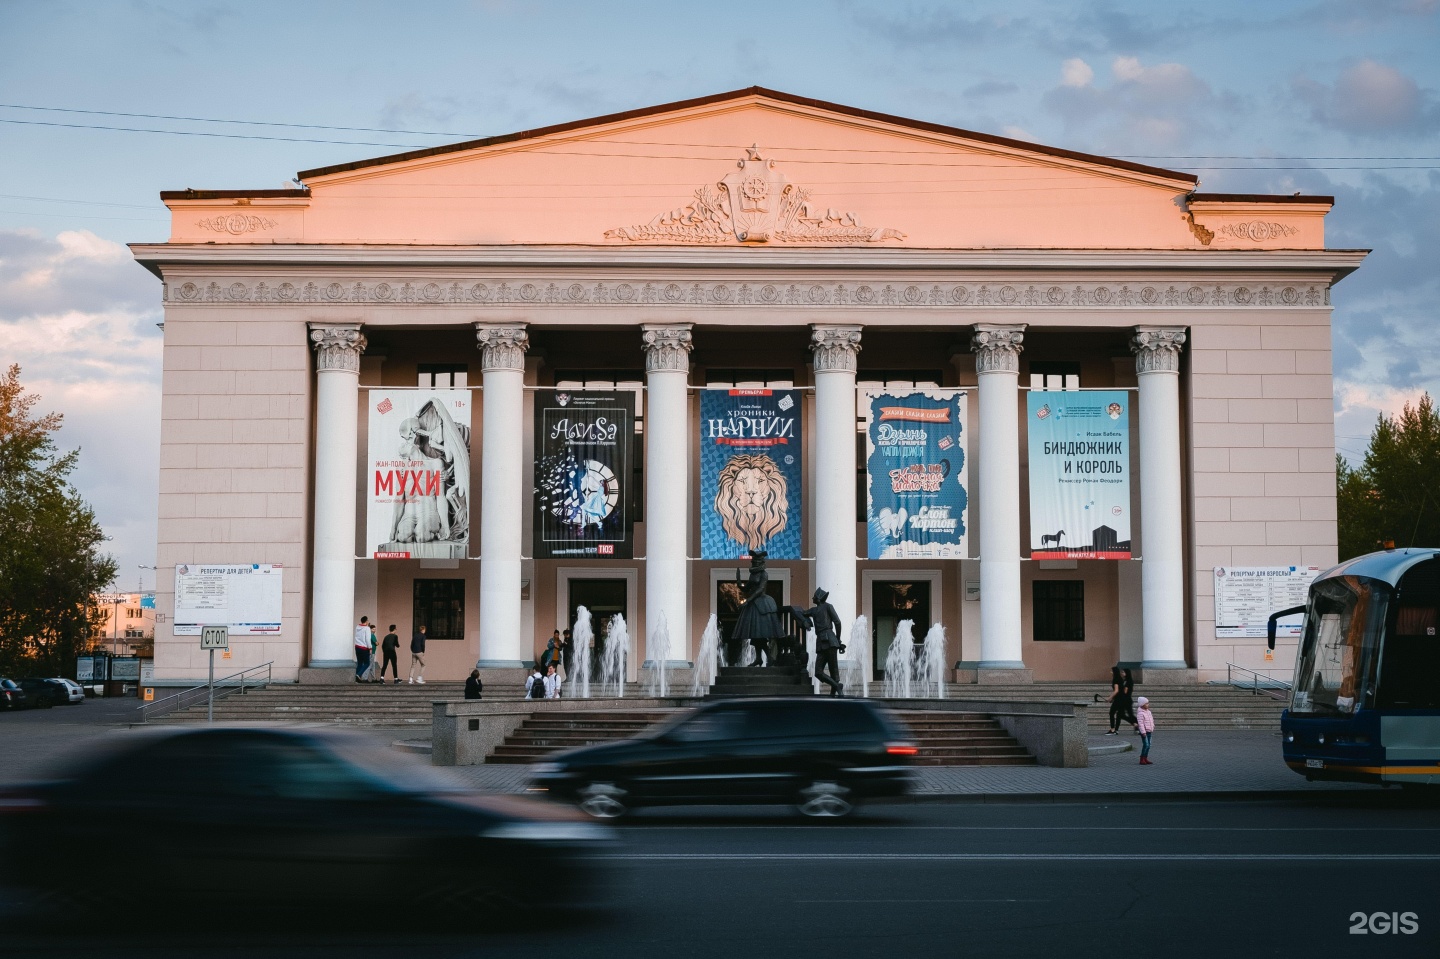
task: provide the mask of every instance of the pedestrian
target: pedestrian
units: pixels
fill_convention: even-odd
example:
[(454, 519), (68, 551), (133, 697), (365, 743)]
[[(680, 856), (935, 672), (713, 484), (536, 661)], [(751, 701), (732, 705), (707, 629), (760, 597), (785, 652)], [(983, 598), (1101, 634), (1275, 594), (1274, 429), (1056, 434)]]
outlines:
[(846, 649), (841, 642), (841, 621), (834, 607), (827, 602), (829, 592), (817, 587), (813, 596), (814, 607), (806, 611), (806, 616), (816, 635), (816, 664), (814, 677), (830, 686), (832, 696), (838, 697), (843, 696), (844, 685), (839, 681), (838, 654)]
[(480, 671), (476, 667), (465, 681), (464, 692), (464, 699), (469, 700), (479, 700), (482, 698), (483, 684), (480, 678)]
[(544, 687), (544, 699), (556, 699), (561, 698), (561, 688), (562, 682), (558, 672), (558, 666), (553, 662), (546, 667), (546, 674), (543, 681)]
[(549, 639), (541, 660), (542, 669), (552, 665), (558, 669), (561, 661), (562, 640), (560, 630), (556, 628)]
[(362, 616), (354, 632), (354, 646), (356, 659), (355, 682), (362, 682), (365, 673), (370, 664), (371, 656), (371, 633), (368, 623), (368, 617)]
[(537, 661), (525, 683), (525, 699), (540, 699), (545, 697), (544, 679)]
[(413, 683), (424, 684), (423, 672), (425, 665), (424, 655), (426, 646), (426, 626), (422, 624), (414, 632), (410, 643), (411, 661), (408, 682)]
[(1149, 699), (1143, 696), (1138, 698), (1137, 726), (1142, 740), (1142, 752), (1138, 764), (1145, 765), (1154, 764), (1148, 757), (1151, 746), (1152, 735), (1155, 728), (1155, 720), (1149, 708)]
[(381, 643), (382, 663), (380, 674), (380, 680), (383, 685), (386, 668), (390, 668), (394, 684), (399, 684), (398, 671), (398, 636), (395, 631), (397, 625), (391, 624)]
[(564, 678), (567, 682), (572, 676), (572, 671), (574, 648), (572, 630), (566, 628), (563, 632), (561, 648), (562, 664)]
[(1134, 683), (1130, 669), (1122, 669), (1122, 687), (1123, 709), (1122, 718), (1125, 722), (1129, 723), (1138, 735), (1139, 731), (1134, 706)]
[(376, 666), (379, 661), (379, 641), (375, 624), (370, 624), (370, 667), (367, 671), (367, 681), (383, 683), (383, 675), (377, 675)]
[(1123, 687), (1123, 680), (1121, 668), (1118, 664), (1112, 667), (1111, 684), (1111, 690), (1107, 698), (1109, 703), (1109, 723), (1107, 735), (1116, 735), (1122, 713), (1121, 698)]

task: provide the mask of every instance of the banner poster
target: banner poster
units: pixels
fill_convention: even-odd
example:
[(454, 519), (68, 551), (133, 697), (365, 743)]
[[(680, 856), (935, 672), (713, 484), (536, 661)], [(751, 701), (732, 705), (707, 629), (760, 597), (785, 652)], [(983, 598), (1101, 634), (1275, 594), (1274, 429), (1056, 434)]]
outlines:
[(769, 561), (800, 559), (802, 502), (800, 393), (792, 390), (746, 389), (712, 390), (701, 392), (701, 559), (736, 559), (746, 557), (749, 550), (766, 550)]
[(471, 410), (469, 390), (373, 389), (369, 391), (367, 506), (367, 551), (376, 559), (464, 559), (468, 555), (469, 521)]
[(1129, 421), (1130, 393), (1119, 391), (1032, 391), (1027, 394), (1031, 548), (1031, 559), (1129, 559), (1131, 555)]
[(279, 635), (282, 629), (283, 569), (280, 564), (178, 564), (175, 568), (175, 603), (172, 634), (200, 636), (204, 626), (228, 626), (228, 635)]
[(928, 558), (967, 558), (967, 531), (968, 476), (965, 428), (967, 409), (967, 392), (956, 390), (931, 390), (869, 394), (871, 420), (867, 436), (867, 501), (868, 559)]
[[(1268, 636), (1268, 619), (1271, 613), (1307, 604), (1310, 585), (1322, 570), (1314, 566), (1281, 566), (1277, 567), (1217, 567), (1213, 568), (1214, 584), (1215, 634), (1217, 638), (1259, 638)], [(1277, 620), (1277, 637), (1298, 638), (1302, 633), (1303, 613)]]
[(635, 396), (630, 392), (538, 390), (535, 394), (534, 558), (632, 558), (633, 552), (630, 507)]

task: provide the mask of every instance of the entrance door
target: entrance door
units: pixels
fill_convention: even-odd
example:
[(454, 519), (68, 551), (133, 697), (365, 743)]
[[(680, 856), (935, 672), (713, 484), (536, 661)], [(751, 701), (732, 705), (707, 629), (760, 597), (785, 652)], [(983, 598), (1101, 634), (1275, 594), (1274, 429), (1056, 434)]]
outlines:
[(929, 580), (874, 581), (872, 588), (873, 632), (873, 679), (883, 679), (885, 662), (898, 626), (904, 620), (912, 620), (912, 637), (918, 652), (931, 625), (931, 585)]
[[(628, 616), (628, 589), (626, 579), (587, 579), (569, 579), (568, 615), (567, 622), (559, 627), (562, 631), (573, 627), (579, 606), (584, 606), (591, 614), (593, 637), (591, 651), (591, 671), (592, 683), (598, 674), (597, 651), (603, 648), (603, 641), (608, 635), (615, 615)], [(627, 621), (627, 630), (631, 631), (631, 648), (634, 649), (634, 625)]]

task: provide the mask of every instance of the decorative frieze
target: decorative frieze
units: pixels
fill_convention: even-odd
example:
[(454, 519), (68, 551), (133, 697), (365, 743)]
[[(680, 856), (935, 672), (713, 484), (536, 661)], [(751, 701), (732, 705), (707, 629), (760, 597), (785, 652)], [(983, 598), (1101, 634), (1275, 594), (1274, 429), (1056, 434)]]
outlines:
[(316, 353), (317, 371), (335, 370), (358, 374), (360, 370), (360, 357), (366, 347), (366, 340), (357, 324), (326, 326), (311, 325), (309, 336)]
[(523, 371), (525, 352), (528, 346), (528, 333), (523, 325), (494, 325), (476, 324), (476, 333), (478, 345), (482, 352), (482, 370), (502, 370)]
[(972, 352), (976, 355), (976, 373), (1005, 372), (1019, 373), (1019, 355), (1023, 349), (1024, 326), (999, 326), (977, 325), (971, 341)]
[(1237, 223), (1228, 223), (1219, 227), (1217, 233), (1235, 239), (1259, 242), (1286, 237), (1299, 232), (1295, 227), (1277, 222), (1256, 220)]
[(1136, 369), (1138, 374), (1158, 372), (1179, 372), (1179, 359), (1182, 348), (1187, 339), (1184, 329), (1160, 328), (1137, 328), (1129, 346), (1136, 357)]
[(598, 280), (466, 280), (447, 283), (346, 278), (247, 282), (228, 278), (165, 284), (163, 297), (170, 304), (232, 304), (403, 305), (476, 308), (522, 306), (528, 308), (625, 307), (778, 308), (904, 309), (927, 310), (1080, 309), (1133, 310), (1259, 307), (1287, 308), (1329, 306), (1329, 286), (1322, 284), (1134, 284), (1125, 282), (1016, 284), (1002, 281), (957, 283), (709, 282), (666, 280), (609, 283)]
[(669, 325), (661, 326), (643, 325), (642, 330), (642, 341), (646, 353), (646, 372), (667, 371), (689, 372), (689, 355), (693, 347), (693, 340), (690, 325)]
[(235, 213), (218, 215), (197, 221), (196, 226), (202, 229), (234, 235), (239, 235), (274, 228), (277, 224), (275, 220), (261, 216)]
[(835, 371), (856, 372), (858, 367), (857, 359), (861, 346), (861, 328), (852, 326), (814, 326), (812, 330), (812, 346), (814, 369), (816, 373)]

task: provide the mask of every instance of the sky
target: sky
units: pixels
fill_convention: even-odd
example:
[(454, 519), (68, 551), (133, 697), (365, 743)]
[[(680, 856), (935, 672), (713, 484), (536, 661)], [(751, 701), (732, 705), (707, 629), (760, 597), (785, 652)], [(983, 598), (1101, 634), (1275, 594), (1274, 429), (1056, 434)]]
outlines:
[(1440, 0), (1218, 0), (1183, 2), (840, 0), (701, 3), (533, 0), (274, 2), (0, 0), (0, 364), (18, 363), (40, 409), (64, 413), (60, 447), (83, 450), (74, 483), (97, 512), (119, 566), (118, 588), (153, 587), (155, 554), (162, 338), (159, 281), (135, 264), (124, 243), (164, 241), (169, 219), (157, 196), (163, 188), (280, 188), (300, 170), (481, 136), (495, 135), (756, 85), (851, 106), (1197, 173), (1205, 192), (1334, 194), (1326, 244), (1375, 251), (1333, 294), (1337, 450), (1358, 462), (1377, 417), (1440, 387)]

